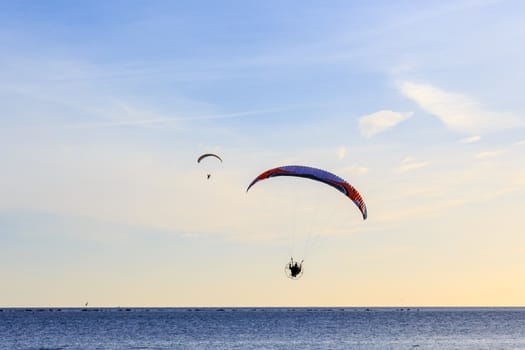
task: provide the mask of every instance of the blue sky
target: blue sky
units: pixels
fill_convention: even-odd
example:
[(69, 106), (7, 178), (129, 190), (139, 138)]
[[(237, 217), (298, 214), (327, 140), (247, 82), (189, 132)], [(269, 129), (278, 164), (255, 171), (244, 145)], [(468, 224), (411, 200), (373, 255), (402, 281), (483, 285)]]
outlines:
[[(525, 267), (520, 215), (525, 207), (525, 106), (522, 94), (525, 77), (525, 5), (519, 1), (353, 2), (206, 1), (6, 2), (0, 3), (0, 96), (2, 103), (0, 138), (0, 278), (9, 282), (0, 301), (3, 306), (46, 305), (77, 306), (89, 299), (92, 305), (208, 306), (212, 305), (522, 305), (525, 286), (518, 277)], [(283, 164), (302, 164), (324, 168), (342, 176), (361, 191), (369, 209), (369, 220), (362, 222), (357, 211), (334, 192), (307, 182), (268, 181), (246, 194), (245, 187), (260, 171)], [(287, 281), (281, 269), (291, 254), (308, 255), (308, 269), (301, 281)], [(196, 157), (205, 152), (219, 152), (225, 161), (221, 164), (196, 164)], [(213, 169), (213, 181), (205, 181), (206, 167)], [(301, 250), (313, 237), (314, 247), (307, 253)]]

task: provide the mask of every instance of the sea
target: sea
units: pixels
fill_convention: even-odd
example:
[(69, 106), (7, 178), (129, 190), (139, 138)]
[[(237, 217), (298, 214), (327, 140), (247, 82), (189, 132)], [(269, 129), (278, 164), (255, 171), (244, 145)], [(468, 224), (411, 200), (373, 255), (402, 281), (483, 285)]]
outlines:
[(298, 308), (90, 308), (0, 308), (0, 349), (18, 350), (101, 349), (211, 349), (215, 350), (232, 349), (364, 349), (368, 350), (405, 349), (491, 349), (525, 349), (525, 308)]

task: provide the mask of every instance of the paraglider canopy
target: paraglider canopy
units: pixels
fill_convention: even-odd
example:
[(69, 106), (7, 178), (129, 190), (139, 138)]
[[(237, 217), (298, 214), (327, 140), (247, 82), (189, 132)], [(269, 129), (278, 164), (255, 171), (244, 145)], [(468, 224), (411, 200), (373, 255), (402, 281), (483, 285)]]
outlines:
[(202, 159), (209, 157), (214, 157), (218, 159), (222, 162), (221, 156), (220, 158), (218, 155), (211, 153), (205, 153), (207, 154), (202, 154), (202, 155), (198, 157), (197, 162), (200, 163)]
[(287, 176), (307, 178), (313, 180), (329, 185), (336, 189), (354, 202), (354, 203), (359, 209), (362, 215), (363, 219), (367, 219), (367, 209), (363, 199), (359, 192), (354, 187), (344, 180), (336, 175), (324, 170), (306, 166), (290, 165), (292, 166), (284, 166), (270, 169), (262, 173), (251, 182), (246, 191), (248, 192), (252, 186), (254, 186), (257, 182), (274, 177), (283, 176)]

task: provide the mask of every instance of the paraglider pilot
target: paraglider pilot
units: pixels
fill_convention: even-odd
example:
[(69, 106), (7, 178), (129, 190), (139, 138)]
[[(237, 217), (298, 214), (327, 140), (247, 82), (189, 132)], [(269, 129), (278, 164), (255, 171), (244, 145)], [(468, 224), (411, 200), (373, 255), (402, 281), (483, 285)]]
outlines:
[(297, 263), (299, 262), (293, 260), (293, 256), (288, 264), (288, 268), (290, 272), (290, 276), (293, 278), (295, 278), (299, 276), (302, 270), (302, 264), (304, 260), (301, 261), (301, 263)]

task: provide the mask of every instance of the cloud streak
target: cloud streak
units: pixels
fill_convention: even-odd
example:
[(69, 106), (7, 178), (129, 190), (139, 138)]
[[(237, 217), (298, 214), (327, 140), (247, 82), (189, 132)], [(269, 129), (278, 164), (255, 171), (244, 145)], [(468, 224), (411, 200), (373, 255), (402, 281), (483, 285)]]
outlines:
[(352, 175), (358, 175), (360, 176), (365, 175), (369, 173), (369, 168), (357, 164), (353, 164), (353, 165), (348, 166), (343, 169), (342, 172), (346, 174)]
[(508, 113), (501, 113), (484, 110), (479, 102), (472, 98), (462, 94), (449, 92), (438, 88), (428, 84), (423, 84), (406, 81), (398, 82), (398, 88), (402, 95), (412, 100), (426, 112), (436, 117), (448, 128), (454, 131), (465, 133), (484, 133), (496, 130), (507, 129), (524, 125), (523, 121), (515, 115)]
[(499, 156), (503, 154), (505, 152), (502, 150), (498, 150), (494, 151), (486, 151), (477, 153), (475, 156), (476, 159), (480, 159), (480, 160), (498, 157)]
[(397, 168), (396, 169), (397, 172), (402, 173), (418, 169), (425, 167), (430, 163), (426, 161), (424, 162), (419, 162), (415, 161), (415, 159), (411, 157), (407, 157), (403, 160), (403, 164)]
[(78, 129), (103, 128), (125, 126), (143, 126), (157, 124), (167, 123), (171, 122), (190, 121), (208, 120), (229, 119), (254, 116), (279, 112), (288, 109), (269, 109), (265, 110), (259, 110), (242, 112), (221, 114), (214, 114), (197, 116), (175, 117), (167, 117), (149, 118), (138, 120), (127, 120), (107, 122), (91, 123), (85, 123), (70, 125), (66, 126), (69, 128)]
[(347, 149), (344, 147), (340, 147), (337, 151), (337, 158), (340, 160), (344, 159), (347, 153)]
[(468, 137), (461, 140), (459, 142), (464, 144), (468, 144), (477, 142), (481, 140), (481, 137), (479, 136), (471, 136), (473, 137)]
[(389, 110), (383, 110), (367, 115), (359, 117), (359, 129), (365, 137), (369, 138), (375, 135), (383, 132), (395, 126), (405, 120), (411, 117), (414, 114), (411, 112), (402, 113)]

